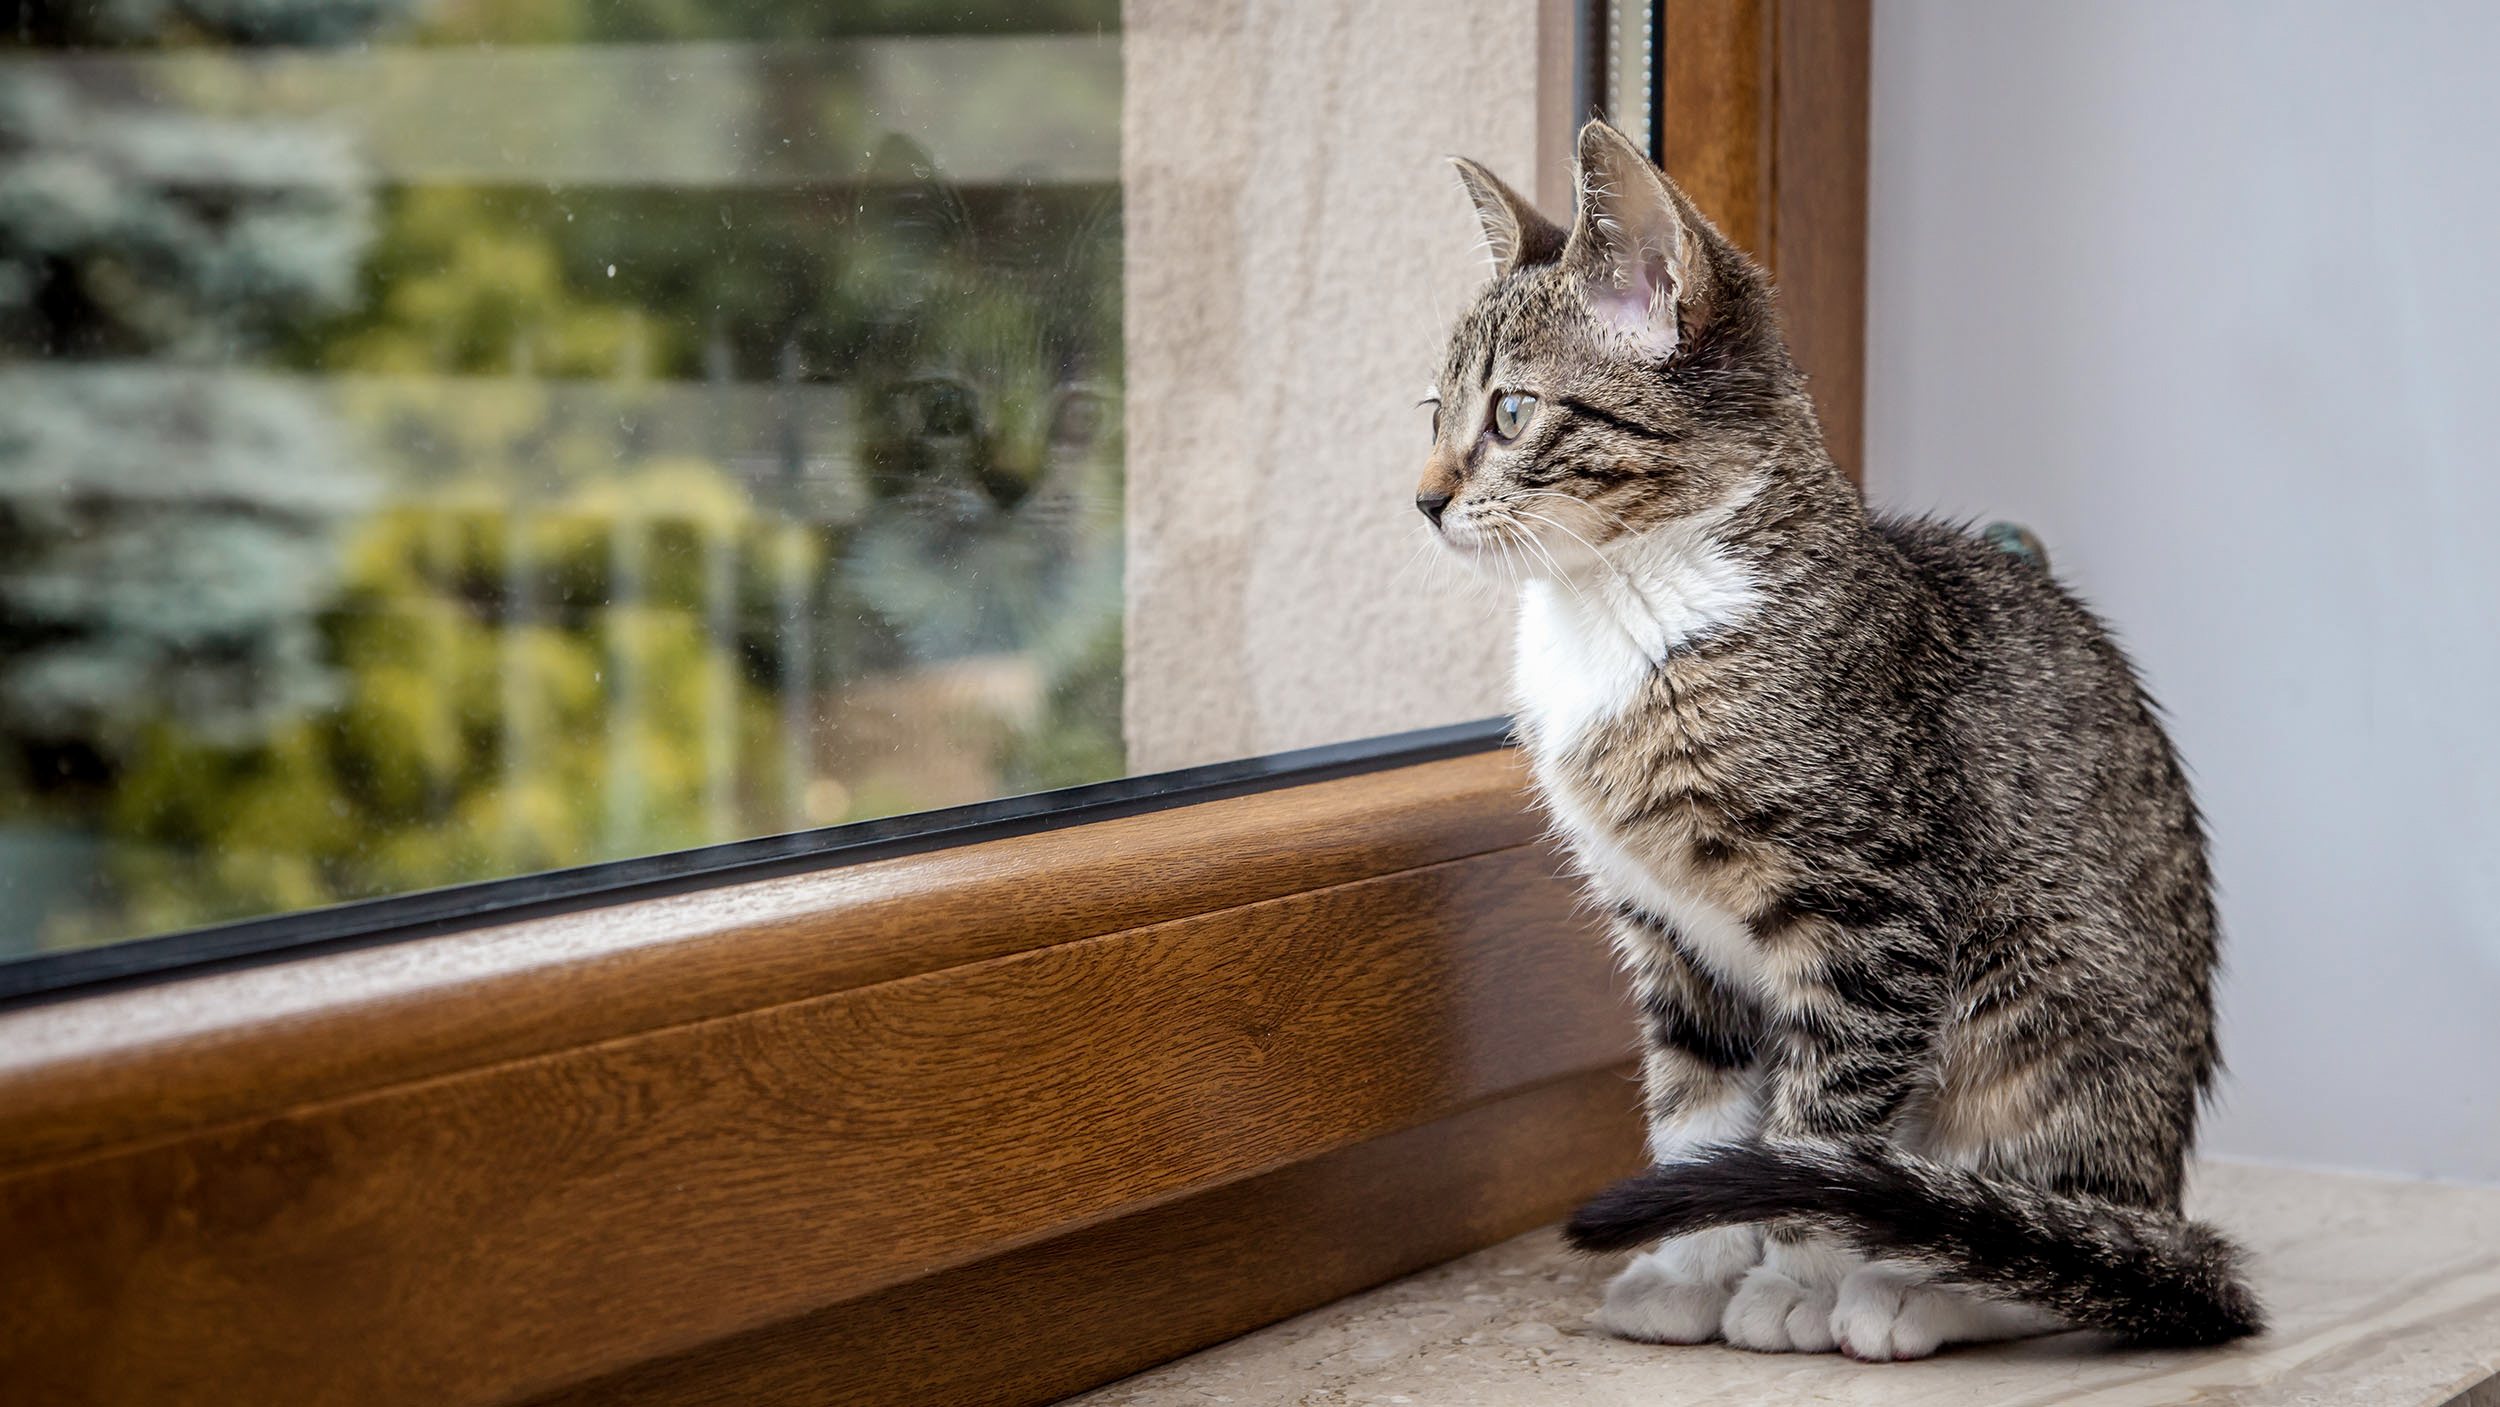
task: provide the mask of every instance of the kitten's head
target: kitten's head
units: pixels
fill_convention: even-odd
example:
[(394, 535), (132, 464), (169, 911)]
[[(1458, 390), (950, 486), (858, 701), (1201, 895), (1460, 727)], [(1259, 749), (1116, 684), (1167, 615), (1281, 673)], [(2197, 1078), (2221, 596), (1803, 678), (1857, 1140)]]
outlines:
[(1442, 541), (1473, 562), (1537, 575), (1568, 570), (1617, 539), (1723, 508), (1752, 490), (1768, 449), (1815, 433), (1780, 335), (1766, 279), (1637, 148), (1612, 127), (1592, 121), (1579, 134), (1575, 223), (1566, 233), (1480, 165), (1459, 158), (1455, 164), (1481, 219), (1495, 277), (1457, 326), (1432, 396), (1434, 442), (1416, 500)]
[(1076, 508), (1069, 497), (1099, 498), (1106, 466), (1117, 472), (1117, 207), (1092, 207), (1064, 192), (973, 190), (956, 186), (929, 155), (905, 138), (891, 136), (876, 152), (862, 202), (863, 239), (852, 269), (860, 299), (879, 309), (879, 334), (861, 366), (864, 411), (860, 451), (872, 496), (957, 530), (1030, 531), (1039, 517), (1053, 527)]
[(1082, 191), (958, 186), (909, 140), (893, 137), (880, 148), (861, 197), (860, 242), (850, 266), (856, 298), (879, 310), (879, 330), (859, 364), (858, 454), (868, 498), (846, 555), (846, 581), (922, 661), (1004, 651), (1073, 652), (1101, 619), (1118, 620), (1121, 478), (1117, 204)]

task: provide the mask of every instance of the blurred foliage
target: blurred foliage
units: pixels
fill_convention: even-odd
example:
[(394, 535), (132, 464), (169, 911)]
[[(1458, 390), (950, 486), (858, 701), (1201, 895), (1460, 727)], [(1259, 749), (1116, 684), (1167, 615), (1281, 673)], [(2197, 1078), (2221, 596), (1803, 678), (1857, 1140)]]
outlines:
[[(1120, 26), (1119, 0), (842, 0), (824, 5), (786, 0), (444, 0), (413, 10), (408, 0), (0, 0), (0, 45), (42, 48), (209, 43), (252, 45), (326, 45), (379, 36), (397, 42), (529, 44), (682, 40), (815, 40), (887, 34), (904, 35), (1116, 32)], [(413, 22), (396, 28), (388, 23), (406, 16)]]
[(587, 298), (576, 292), (544, 227), (475, 188), (435, 186), (397, 192), (361, 278), (367, 295), (351, 320), (316, 332), (305, 358), (324, 370), (403, 374), (590, 376), (640, 373), (650, 362), (651, 321), (637, 306)]
[[(53, 918), (46, 942), (74, 944), (1120, 775), (1120, 257), (1116, 190), (1037, 186), (960, 189), (909, 145), (890, 141), (853, 183), (715, 189), (374, 186), (308, 126), (161, 133), (99, 116), (92, 94), (0, 91), (0, 340), (39, 361), (0, 391), (0, 697), (25, 760), (0, 780), (0, 813), (100, 834), (112, 892)], [(417, 10), (285, 0), (21, 6), (17, 44), (329, 43), (371, 32), (447, 42), (764, 38), (1116, 28), (1116, 4), (452, 3)], [(852, 409), (839, 445), (753, 423), (727, 448), (667, 431), (689, 395), (817, 388)], [(240, 172), (206, 188), (168, 174), (194, 148)]]
[(787, 0), (447, 0), (428, 21), (427, 37), (450, 42), (540, 43), (563, 42), (644, 42), (674, 39), (805, 41), (890, 34), (914, 35), (1117, 32), (1120, 26), (1119, 0), (844, 0), (830, 4), (795, 4)]
[[(209, 734), (242, 734), (319, 703), (336, 687), (308, 624), (327, 587), (335, 533), (376, 491), (344, 458), (335, 426), (303, 388), (230, 377), (222, 368), (255, 359), (296, 325), (345, 307), (370, 233), (368, 178), (344, 143), (313, 125), (202, 119), (131, 106), (108, 74), (17, 63), (0, 87), (0, 600), (0, 722), (27, 752), (32, 785), (108, 786), (117, 752), (151, 712), (170, 709)], [(47, 10), (78, 35), (156, 23), (174, 10), (132, 2)], [(305, 0), (202, 8), (192, 18), (253, 30), (330, 9)]]
[(369, 233), (367, 176), (344, 142), (314, 126), (207, 119), (130, 108), (93, 72), (20, 66), (0, 86), (0, 353), (58, 358), (163, 357), (204, 360), (256, 353), (279, 330), (347, 303)]
[[(702, 615), (658, 596), (630, 606), (606, 603), (585, 621), (500, 619), (495, 609), (518, 547), (543, 578), (598, 583), (607, 575), (616, 519), (636, 501), (662, 501), (709, 539), (733, 542), (759, 528), (744, 495), (706, 464), (656, 463), (539, 505), (519, 524), (503, 503), (395, 507), (365, 519), (348, 548), (347, 588), (322, 625), (348, 689), (335, 706), (291, 721), (244, 745), (225, 745), (167, 719), (147, 730), (111, 806), (131, 930), (146, 931), (717, 840), (707, 805), (707, 751), (718, 746), (745, 764), (738, 789), (778, 801), (768, 697), (732, 683), (741, 666), (735, 642), (712, 638)], [(610, 686), (605, 674), (630, 658), (636, 686), (629, 695)], [(634, 793), (625, 826), (617, 825), (617, 786), (629, 779)]]
[(341, 44), (365, 38), (411, 10), (410, 0), (0, 0), (0, 45), (44, 49), (201, 44), (256, 46)]

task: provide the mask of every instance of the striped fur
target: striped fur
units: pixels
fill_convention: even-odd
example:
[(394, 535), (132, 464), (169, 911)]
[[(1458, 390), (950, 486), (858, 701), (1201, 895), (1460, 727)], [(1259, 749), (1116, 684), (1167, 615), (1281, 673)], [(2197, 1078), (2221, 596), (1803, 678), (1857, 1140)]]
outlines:
[(1767, 1148), (1756, 1145), (1721, 1148), (1616, 1185), (1584, 1206), (1567, 1228), (1572, 1243), (1588, 1250), (1624, 1250), (1662, 1237), (1783, 1218), (1828, 1232), (1865, 1253), (1918, 1268), (1940, 1282), (2047, 1308), (2063, 1321), (2150, 1346), (2209, 1346), (2260, 1331), (2262, 1312), (2238, 1273), (2240, 1254), (2225, 1238), (2201, 1224), (2084, 1195), (2066, 1195), (1945, 1167), (1880, 1148)]
[[(1731, 1279), (1721, 1237), (1708, 1255), (1671, 1240), (1635, 1265), (1609, 1294), (1609, 1321), (1637, 1338), (1716, 1336), (1759, 1350), (1828, 1348), (1844, 1323), (1881, 1358), (2073, 1322), (2170, 1342), (2228, 1337), (2258, 1323), (2227, 1241), (2178, 1219), (2185, 1158), (2218, 1061), (2210, 995), (2218, 943), (2203, 829), (2182, 770), (2130, 665), (2095, 618), (2041, 569), (1945, 524), (1873, 516), (1827, 455), (1763, 275), (1620, 136), (1594, 123), (1581, 136), (1578, 210), (1566, 233), (1480, 167), (1460, 163), (1495, 260), (1495, 277), (1455, 329), (1437, 386), (1435, 442), (1418, 497), (1445, 547), (1521, 589), (1518, 724), (1554, 826), (1604, 908), (1644, 1012), (1646, 1101), (1661, 1170), (1599, 1204), (1589, 1234), (1608, 1243), (1758, 1221), (1760, 1263)], [(1690, 1163), (1697, 1147), (1734, 1138), (1747, 1148)]]

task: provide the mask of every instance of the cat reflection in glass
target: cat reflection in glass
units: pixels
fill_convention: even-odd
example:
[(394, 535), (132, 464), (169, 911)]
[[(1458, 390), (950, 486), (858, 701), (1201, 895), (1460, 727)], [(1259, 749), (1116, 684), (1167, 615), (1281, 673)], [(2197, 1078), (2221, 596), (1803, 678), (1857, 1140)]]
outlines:
[(1118, 776), (1122, 531), (1117, 198), (1017, 188), (968, 191), (947, 181), (929, 157), (898, 137), (880, 149), (872, 170), (861, 245), (849, 269), (847, 294), (876, 311), (859, 394), (858, 457), (866, 503), (843, 548), (838, 585), (879, 636), (883, 669), (850, 685), (835, 728), (857, 768), (916, 766), (908, 804), (925, 806)]

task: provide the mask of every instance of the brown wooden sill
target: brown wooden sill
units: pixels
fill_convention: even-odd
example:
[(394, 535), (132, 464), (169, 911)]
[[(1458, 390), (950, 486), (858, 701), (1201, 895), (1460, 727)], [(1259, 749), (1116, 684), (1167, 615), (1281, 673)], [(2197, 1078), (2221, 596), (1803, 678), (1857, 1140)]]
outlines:
[[(916, 857), (35, 1008), (0, 1020), (0, 1381), (30, 1402), (503, 1402), (594, 1385), (644, 1401), (715, 1400), (699, 1382), (752, 1381), (743, 1401), (826, 1399), (826, 1381), (920, 1382), (921, 1401), (1039, 1401), (1279, 1316), (1545, 1219), (1637, 1158), (1630, 1032), (1606, 959), (1523, 804), (1517, 762), (1497, 752)], [(1022, 1369), (874, 1360), (861, 1327), (916, 1313), (958, 1335), (1029, 1313), (982, 1289), (1000, 1277), (1050, 1284), (1070, 1308)], [(1311, 1237), (1358, 1222), (1372, 1232), (1314, 1263)]]
[(538, 1407), (637, 1407), (641, 1404), (809, 1403), (829, 1407), (944, 1401), (950, 1407), (1004, 1407), (1057, 1400), (1560, 1219), (1589, 1191), (1592, 1171), (1626, 1168), (1636, 1161), (1637, 1134), (1623, 1115), (1637, 1072), (1629, 1063), (1540, 1085), (1435, 1122), (1103, 1222), (1048, 1242), (990, 1258), (595, 1380), (543, 1398)]
[(1538, 826), (1518, 801), (1522, 775), (1512, 753), (1494, 752), (1069, 829), (173, 983), (0, 1014), (0, 1171), (218, 1124), (278, 1105), (334, 1099), (375, 1087), (766, 1007), (1530, 842)]

